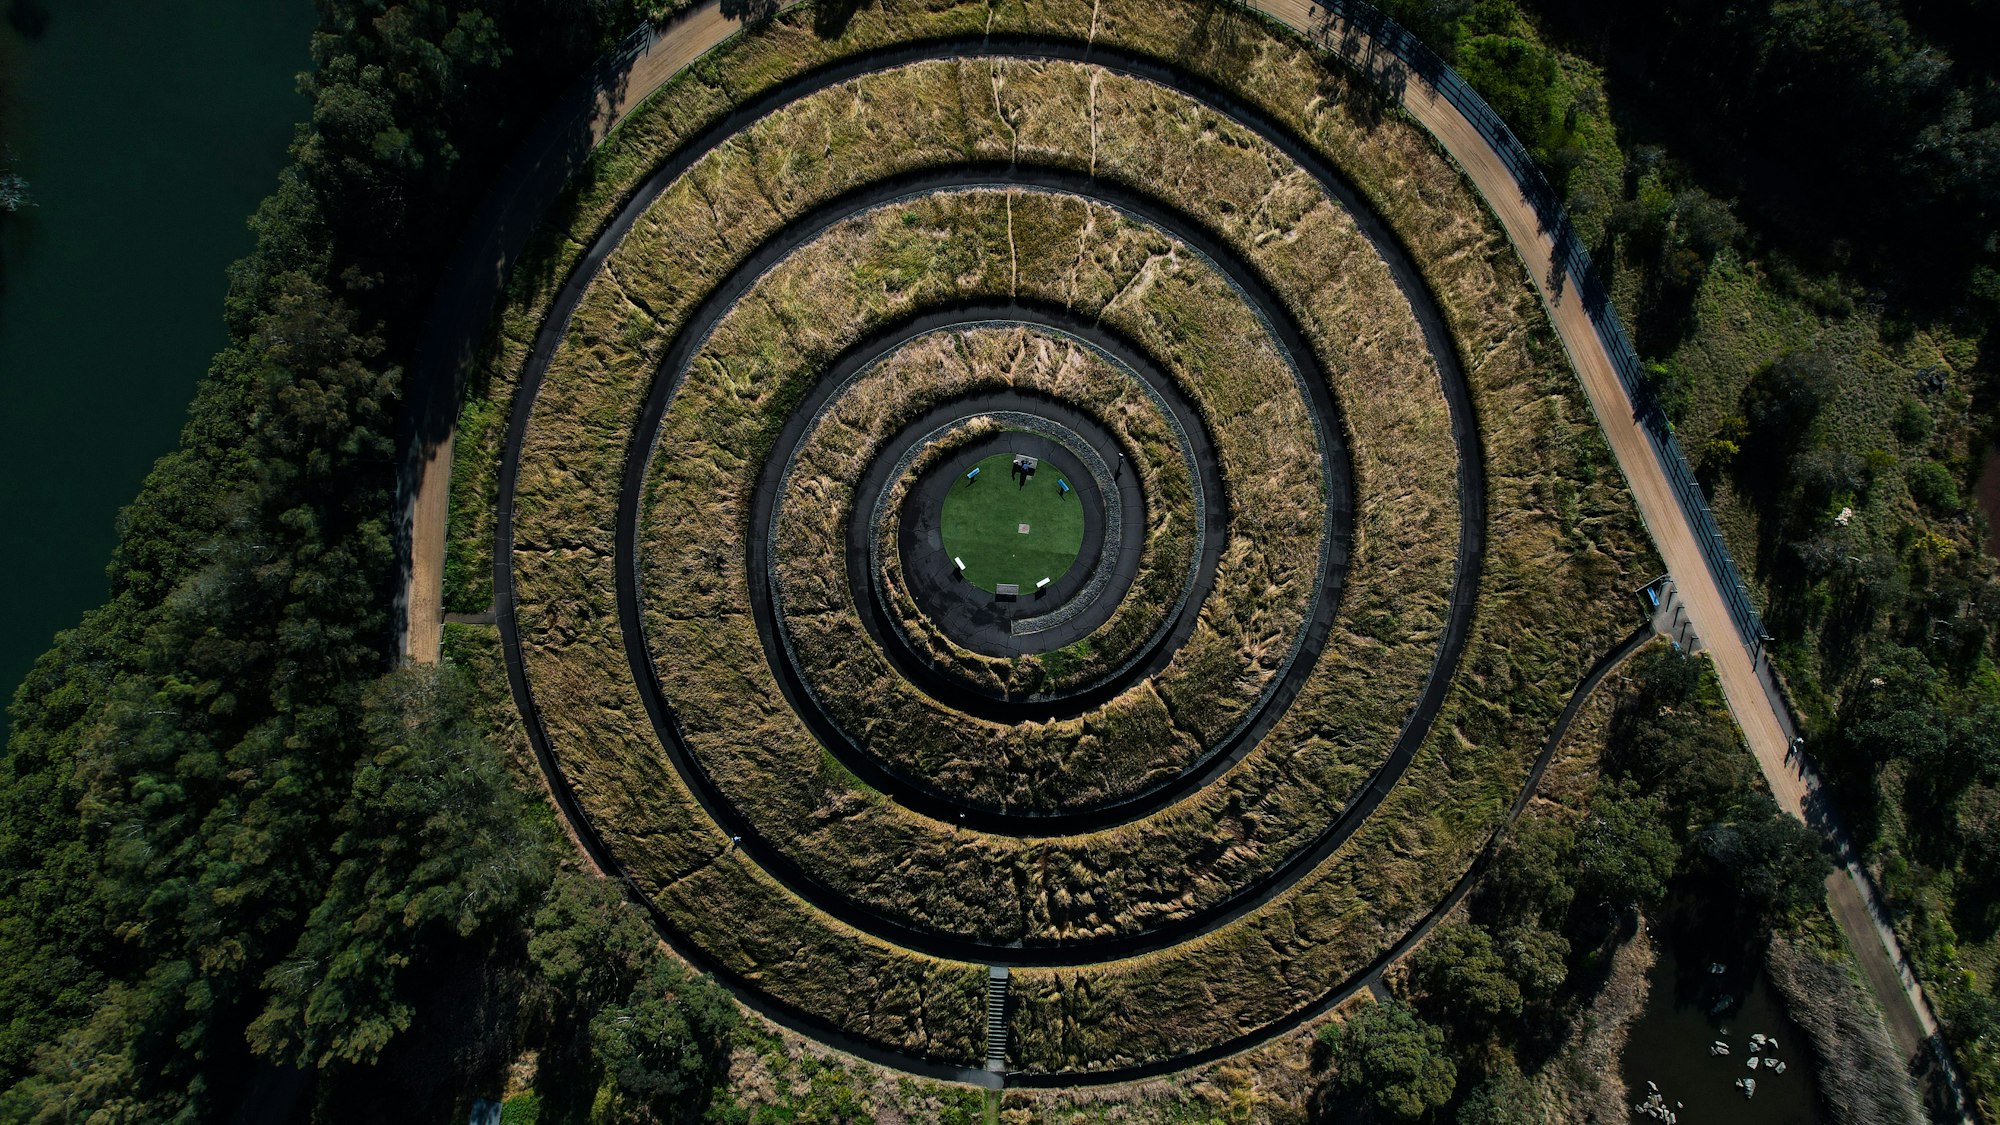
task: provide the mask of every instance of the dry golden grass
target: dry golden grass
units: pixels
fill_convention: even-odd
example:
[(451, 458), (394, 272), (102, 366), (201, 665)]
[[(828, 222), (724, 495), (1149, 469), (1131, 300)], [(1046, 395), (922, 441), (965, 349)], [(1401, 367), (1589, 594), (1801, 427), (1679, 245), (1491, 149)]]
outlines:
[[(1032, 1070), (1164, 1057), (1282, 1014), (1369, 954), (1439, 895), (1488, 833), (1573, 679), (1622, 627), (1619, 599), (1648, 559), (1630, 504), (1513, 259), (1477, 200), (1421, 133), (1396, 117), (1377, 118), (1311, 55), (1226, 10), (1200, 9), (1178, 18), (1128, 0), (932, 10), (890, 4), (858, 11), (847, 39), (824, 45), (784, 19), (714, 64), (744, 90), (837, 51), (938, 26), (1083, 32), (1164, 54), (1235, 87), (1293, 123), (1351, 173), (1409, 244), (1444, 306), (1470, 373), (1488, 456), (1489, 549), (1479, 611), (1445, 714), (1401, 787), (1337, 858), (1290, 895), (1220, 933), (1162, 955), (1091, 969), (1019, 976), (1017, 1062)], [(856, 873), (855, 895), (923, 917), (1055, 933), (1091, 933), (1159, 920), (1258, 869), (1340, 798), (1414, 691), (1395, 669), (1405, 657), (1425, 664), (1443, 611), (1434, 544), (1456, 524), (1448, 457), (1388, 456), (1376, 442), (1439, 449), (1445, 413), (1421, 359), (1398, 361), (1414, 338), (1407, 312), (1387, 285), (1312, 284), (1330, 264), (1363, 274), (1384, 270), (1333, 210), (1288, 187), (1234, 192), (1229, 155), (1271, 167), (1270, 157), (1224, 122), (1145, 117), (1129, 150), (1110, 134), (1115, 77), (1051, 65), (1042, 94), (1030, 94), (1038, 67), (949, 63), (967, 130), (936, 114), (912, 132), (837, 133), (866, 149), (922, 161), (1076, 143), (1076, 105), (1090, 103), (1089, 154), (1099, 174), (1189, 187), (1187, 202), (1251, 252), (1304, 323), (1333, 374), (1354, 440), (1358, 492), (1356, 576), (1326, 661), (1256, 761), (1285, 756), (1283, 784), (1237, 792), (1253, 763), (1215, 789), (1239, 801), (1230, 818), (1160, 823), (1156, 834), (1030, 844), (949, 833), (885, 809), (829, 767), (769, 781), (773, 806), (822, 810), (798, 842), (846, 844), (821, 869)], [(593, 775), (592, 813), (663, 887), (707, 827), (648, 741), (615, 640), (615, 621), (584, 587), (609, 580), (583, 504), (560, 493), (599, 485), (622, 453), (540, 419), (548, 437), (535, 505), (544, 522), (521, 545), (549, 561), (531, 669), (544, 712), (567, 709), (565, 766)], [(841, 182), (842, 171), (804, 158), (761, 176), (745, 166), (773, 155), (746, 142), (674, 191), (730, 237), (618, 271), (626, 284), (643, 271), (653, 330), (604, 294), (601, 327), (574, 332), (563, 372), (594, 425), (627, 426), (647, 364), (603, 353), (612, 338), (640, 357), (760, 224)], [(1161, 263), (1085, 262), (1073, 252), (1075, 294), (1145, 307)], [(720, 638), (722, 590), (741, 581), (740, 551), (719, 554), (704, 594), (718, 615), (689, 638), (719, 658), (762, 660)], [(1048, 874), (994, 902), (957, 893), (995, 864), (1008, 867), (1039, 858)], [(912, 249), (924, 274), (949, 278), (982, 266), (963, 245), (993, 246), (991, 237)], [(1148, 344), (1195, 367), (1229, 344), (1185, 324)], [(697, 909), (742, 925), (765, 907), (734, 887)], [(934, 971), (924, 959), (882, 954), (880, 975), (913, 982)], [(783, 715), (720, 715), (749, 734), (716, 743), (731, 754)], [(772, 923), (818, 958), (833, 956), (841, 938)], [(660, 111), (655, 142), (696, 116), (697, 95)], [(1329, 690), (1352, 674), (1396, 683), (1377, 698)], [(1036, 232), (1016, 223), (1013, 267), (1028, 275)], [(620, 136), (599, 168), (649, 166)], [(1403, 581), (1416, 596), (1367, 605), (1363, 592)], [(886, 285), (914, 275), (910, 260), (889, 260), (877, 276)], [(579, 649), (609, 642), (608, 656), (554, 671)], [(876, 104), (855, 85), (840, 111), (858, 118)], [(1301, 247), (1318, 225), (1321, 243), (1348, 238), (1346, 255)], [(1136, 83), (1131, 106), (1175, 95)], [(787, 1000), (807, 983), (762, 981)], [(974, 92), (1019, 116), (988, 117)], [(1160, 302), (1148, 310), (1171, 326), (1175, 309)], [(695, 510), (659, 508), (666, 519), (695, 519)]]
[[(855, 380), (800, 445), (780, 520), (779, 588), (788, 612), (803, 615), (853, 613), (845, 579), (845, 530), (857, 499), (853, 488), (895, 432), (923, 411), (951, 397), (983, 390), (1018, 388), (1057, 396), (1092, 415), (1130, 451), (1146, 500), (1146, 521), (1126, 531), (1142, 542), (1140, 567), (1130, 594), (1091, 639), (1057, 658), (1070, 669), (1060, 678), (1039, 674), (1038, 659), (1007, 660), (981, 656), (954, 644), (919, 613), (904, 614), (900, 623), (921, 652), (966, 678), (1016, 690), (1056, 690), (1117, 668), (1157, 627), (1185, 584), (1194, 545), (1192, 478), (1186, 458), (1179, 454), (1171, 428), (1142, 384), (1119, 366), (1073, 339), (1027, 328), (982, 328), (931, 335), (912, 342)], [(889, 495), (880, 540), (883, 587), (890, 605), (911, 606), (902, 582), (893, 515), (921, 469), (915, 464)], [(832, 654), (834, 665), (848, 661), (843, 652)], [(873, 494), (858, 501), (874, 505)]]
[[(969, 719), (935, 703), (900, 678), (868, 638), (842, 581), (841, 534), (853, 496), (848, 487), (876, 446), (909, 413), (980, 384), (1010, 385), (1054, 393), (1106, 418), (1143, 410), (1153, 418), (1152, 444), (1169, 439), (1140, 386), (1085, 347), (1018, 330), (960, 334), (907, 350), (879, 372), (879, 378), (902, 387), (911, 409), (885, 413), (873, 396), (825, 420), (824, 429), (849, 447), (849, 456), (820, 472), (796, 474), (781, 530), (780, 574), (796, 653), (838, 722), (852, 732), (868, 731), (869, 746), (878, 754), (951, 790), (1016, 807), (1052, 807), (1076, 800), (1114, 796), (1181, 769), (1200, 749), (1199, 732), (1180, 732), (1150, 692), (1137, 692), (1090, 715), (1057, 723), (1008, 726)], [(1125, 599), (1148, 633), (1179, 594), (1192, 552), (1190, 514), (1160, 503), (1152, 512), (1179, 525), (1182, 541), (1156, 583), (1144, 583)], [(1213, 660), (1208, 668), (1176, 662), (1163, 673), (1169, 681), (1203, 671), (1205, 682), (1181, 687), (1183, 693), (1216, 700), (1230, 695), (1237, 683), (1256, 683), (1255, 653), (1244, 652), (1234, 664)], [(841, 283), (810, 250), (791, 263), (813, 279), (799, 289), (822, 294)], [(721, 406), (690, 393), (685, 404), (691, 419), (712, 420)], [(1169, 454), (1181, 506), (1188, 502), (1187, 470), (1179, 457)], [(662, 576), (657, 605), (670, 616), (675, 576)], [(675, 547), (666, 543), (660, 569), (670, 571)], [(1053, 202), (1044, 198), (1020, 200), (1020, 210)], [(1314, 550), (1309, 540), (1289, 547), (1296, 554)]]
[[(905, 841), (918, 832), (935, 838), (941, 829), (877, 802), (852, 802), (810, 783), (822, 775), (810, 765), (819, 755), (799, 729), (782, 741), (797, 748), (791, 762), (769, 759), (773, 735), (785, 716), (750, 725), (720, 721), (703, 757), (738, 796), (799, 837), (798, 849), (828, 882), (919, 921), (947, 924), (954, 914), (976, 932), (1100, 933), (1152, 924), (1208, 902), (1261, 871), (1329, 816), (1370, 760), (1383, 753), (1428, 660), (1430, 643), (1407, 624), (1425, 600), (1420, 582), (1431, 582), (1430, 605), (1441, 606), (1449, 550), (1433, 546), (1428, 560), (1403, 558), (1393, 572), (1410, 586), (1356, 585), (1382, 597), (1373, 611), (1359, 595), (1350, 636), (1372, 640), (1374, 650), (1328, 658), (1325, 666), (1346, 672), (1345, 690), (1310, 689), (1302, 704), (1319, 701), (1333, 714), (1296, 718), (1311, 734), (1297, 743), (1279, 742), (1230, 786), (1217, 788), (1162, 822), (1116, 834), (1115, 846), (1086, 849), (1071, 862), (1049, 863), (1051, 845), (982, 840), (977, 851), (1006, 858), (1003, 864), (975, 860), (980, 882), (949, 896), (912, 893)], [(1104, 210), (1021, 195), (983, 224), (960, 221), (953, 228), (975, 235), (942, 239), (936, 221), (898, 227), (904, 239), (888, 251), (849, 258), (880, 265), (864, 271), (864, 280), (890, 277), (882, 292), (903, 296), (937, 287), (932, 278), (963, 279), (980, 263), (1007, 261), (1010, 275), (1054, 281), (1072, 298), (1098, 293), (1156, 351), (1211, 372), (1220, 407), (1203, 404), (1247, 443), (1281, 433), (1283, 400), (1252, 394), (1231, 401), (1227, 376), (1250, 370), (1248, 348), (1269, 346), (1251, 324), (1233, 332), (1223, 310), (1245, 316), (1229, 288), (1157, 236), (1135, 248), (1109, 239), (1098, 249), (1097, 231), (1129, 228)], [(673, 600), (686, 620), (685, 635), (662, 639), (677, 668), (704, 667), (728, 670), (722, 694), (683, 694), (682, 715), (728, 716), (737, 681), (756, 676), (760, 653), (741, 616), (725, 609), (723, 591), (741, 587), (740, 558), (682, 554), (699, 579)], [(798, 394), (758, 366), (783, 351), (828, 355), (837, 347), (814, 339), (811, 327), (853, 322), (822, 305), (779, 316), (772, 300), (744, 304), (744, 337), (755, 345), (751, 369), (697, 370), (725, 399), (766, 398), (782, 407)], [(661, 441), (665, 475), (653, 490), (659, 528), (679, 543), (715, 543), (717, 527), (740, 527), (740, 519), (717, 522), (712, 502), (730, 473), (739, 475), (754, 459), (698, 466), (671, 432)], [(1237, 606), (1216, 598), (1238, 637), (1269, 638), (1286, 613), (1268, 594), (1279, 579), (1301, 567), (1297, 551), (1258, 560), (1240, 539), (1231, 549), (1232, 563), (1262, 566), (1265, 579), (1231, 583)], [(622, 264), (626, 253), (653, 263), (700, 258), (629, 240), (611, 265), (605, 289), (638, 287)], [(589, 328), (594, 315), (612, 315), (635, 302), (607, 298), (579, 313), (575, 336), (595, 340), (611, 330)], [(1180, 871), (1188, 875), (1130, 880), (1106, 889), (1095, 873), (1106, 871)], [(1372, 541), (1369, 518), (1407, 519), (1412, 506), (1363, 508), (1362, 545)], [(1285, 509), (1268, 499), (1278, 484), (1299, 477), (1276, 473), (1258, 510), (1268, 524)], [(1023, 903), (1005, 874), (1031, 867), (1033, 898)], [(644, 306), (656, 311), (684, 298), (678, 292), (645, 294)], [(646, 226), (658, 234), (700, 227), (660, 216)], [(1433, 378), (1424, 378), (1405, 396), (1438, 399)], [(588, 436), (570, 447), (588, 461), (601, 443)], [(1435, 452), (1399, 458), (1407, 464), (1450, 463)], [(1291, 782), (1302, 775), (1329, 782), (1297, 793)], [(858, 806), (851, 817), (813, 814), (850, 803)], [(893, 823), (856, 833), (854, 817)], [(1191, 310), (1213, 331), (1191, 332)], [(1214, 708), (1214, 699), (1196, 697), (1187, 709)], [(686, 733), (698, 743), (706, 734), (691, 720)], [(599, 365), (587, 351), (581, 368), (593, 374)], [(1391, 654), (1399, 650), (1406, 668), (1399, 678)], [(1014, 239), (1007, 255), (999, 250), (1010, 227)], [(565, 467), (575, 473), (579, 458), (563, 457)], [(658, 345), (641, 337), (634, 350)], [(838, 231), (821, 243), (839, 244)], [(1191, 646), (1189, 660), (1205, 655)]]
[[(1428, 663), (1428, 649), (1408, 653), (1399, 692), (1380, 653), (1328, 659), (1345, 673), (1344, 681), (1310, 690), (1307, 700), (1346, 701), (1307, 745), (1319, 758), (1301, 758), (1282, 742), (1225, 786), (1153, 822), (1077, 842), (998, 842), (969, 834), (921, 844), (940, 829), (887, 805), (867, 804), (832, 820), (815, 813), (830, 798), (816, 789), (762, 780), (809, 777), (820, 753), (801, 727), (779, 742), (770, 723), (747, 733), (740, 723), (684, 724), (684, 730), (721, 781), (775, 833), (797, 837), (788, 847), (831, 883), (903, 915), (938, 925), (954, 914), (1003, 934), (1038, 925), (1071, 934), (1109, 932), (1169, 919), (1226, 893), (1283, 856), (1268, 843), (1294, 844), (1323, 823), (1369, 761), (1383, 754)], [(677, 548), (719, 527), (737, 527), (748, 496), (726, 509), (708, 474), (691, 474), (686, 462), (702, 455), (695, 433), (710, 441), (746, 387), (783, 383), (783, 373), (760, 379), (716, 376), (713, 393), (677, 402), (656, 466), (689, 486), (662, 479), (652, 497), (673, 512), (707, 511), (707, 519), (673, 515), (648, 530), (645, 569), (658, 651), (678, 653), (666, 689), (683, 712), (724, 716), (757, 646), (747, 617), (709, 604), (699, 583), (712, 571)], [(799, 256), (806, 262), (830, 245), (847, 261), (891, 259), (900, 239), (936, 239), (935, 230), (1004, 231), (1004, 225), (955, 214), (1001, 203), (988, 192), (924, 200), (864, 220), (890, 248), (857, 242), (845, 225)], [(1144, 283), (1157, 307), (1207, 316), (1225, 337), (1232, 328), (1255, 331), (1235, 295), (1197, 260), (1156, 253), (1095, 253), (1158, 271)], [(1096, 240), (1130, 228), (1098, 210), (1053, 197), (1024, 194), (1011, 201), (1017, 245), (1024, 227), (1047, 230), (1042, 209), (1065, 208), (1075, 215), (1062, 237), (1037, 240), (1076, 249), (1081, 232)], [(1376, 617), (1412, 600), (1411, 576), (1444, 585), (1449, 544), (1432, 547), (1433, 566), (1407, 565), (1396, 581), (1370, 584), (1363, 576), (1351, 605), (1373, 606)], [(910, 882), (926, 865), (905, 859), (917, 847), (966, 855), (949, 897), (915, 899)], [(1168, 710), (1156, 692), (1135, 694), (1103, 736), (1157, 739)], [(1238, 635), (1258, 635), (1259, 614), (1270, 614), (1268, 569), (1228, 585), (1244, 612), (1229, 625)], [(1268, 464), (1274, 427), (1236, 426), (1231, 439)], [(831, 270), (800, 271), (811, 283), (771, 286), (836, 300)], [(1105, 314), (1142, 338), (1161, 336), (1157, 324), (1122, 309)], [(1185, 872), (1104, 889), (1099, 871)], [(762, 322), (822, 323), (843, 313), (822, 305)], [(781, 712), (773, 682), (750, 712)], [(1309, 579), (1298, 559), (1309, 550), (1269, 552)], [(976, 260), (983, 256), (971, 236), (958, 236), (959, 253)], [(1325, 783), (1297, 793), (1286, 792), (1301, 775)], [(1016, 880), (1034, 889), (1034, 900), (1023, 903), (1012, 888)], [(1263, 502), (1264, 524), (1276, 524), (1271, 489)], [(1231, 550), (1240, 561), (1256, 539), (1244, 535)], [(855, 710), (872, 717), (889, 712), (864, 699)], [(1378, 692), (1380, 706), (1364, 710), (1354, 700)], [(702, 668), (714, 669), (718, 688), (701, 685)], [(1064, 271), (1022, 269), (1022, 276), (1064, 276)], [(1211, 379), (1246, 368), (1217, 364)], [(908, 284), (921, 289), (929, 276), (910, 274)], [(763, 431), (744, 421), (744, 435)], [(747, 341), (766, 338), (746, 328)]]

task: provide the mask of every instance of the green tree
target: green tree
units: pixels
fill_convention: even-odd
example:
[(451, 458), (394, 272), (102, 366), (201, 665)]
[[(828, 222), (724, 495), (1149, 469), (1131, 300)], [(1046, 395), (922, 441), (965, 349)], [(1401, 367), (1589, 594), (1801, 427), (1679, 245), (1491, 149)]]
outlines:
[(732, 1004), (714, 984), (692, 978), (680, 966), (661, 955), (652, 960), (630, 1001), (605, 1006), (590, 1023), (591, 1044), (605, 1078), (594, 1115), (611, 1119), (669, 1122), (697, 1119), (725, 1062), (728, 1037), (738, 1018)]
[(471, 937), (494, 921), (512, 918), (548, 877), (546, 851), (523, 829), (524, 810), (501, 757), (471, 720), (473, 696), (457, 670), (417, 665), (386, 676), (365, 699), (362, 723), (376, 751), (357, 771), (332, 851), (336, 861), (325, 893), (292, 952), (268, 972), (263, 983), (271, 999), (249, 1029), (250, 1042), (262, 1054), (313, 1066), (372, 1062), (391, 1039), (409, 1025), (413, 1013), (400, 977), (422, 965), (425, 951), (442, 939)]
[(561, 1005), (589, 1015), (604, 1003), (626, 996), (658, 950), (658, 937), (636, 910), (622, 897), (615, 883), (576, 872), (562, 870), (553, 881), (546, 897), (533, 916), (528, 953), (541, 978), (554, 990)]
[(1818, 834), (1797, 820), (1780, 812), (1768, 794), (1756, 793), (1746, 799), (1732, 818), (1711, 824), (1696, 833), (1691, 844), (1697, 871), (1706, 877), (1706, 886), (1730, 888), (1738, 900), (1769, 922), (1795, 919), (1824, 900), (1824, 885), (1832, 865), (1823, 852)]
[(1518, 983), (1526, 1008), (1548, 1007), (1567, 979), (1570, 943), (1563, 935), (1528, 921), (1500, 932), (1495, 939), (1495, 945), (1511, 976)]
[(1542, 1118), (1538, 1113), (1532, 1087), (1509, 1055), (1501, 1054), (1491, 1072), (1474, 1085), (1461, 1102), (1455, 1117), (1456, 1125), (1540, 1125)]
[(1671, 830), (1663, 821), (1665, 804), (1656, 796), (1640, 796), (1629, 786), (1606, 785), (1592, 802), (1588, 820), (1579, 834), (1579, 892), (1612, 909), (1653, 903), (1662, 898), (1680, 852)]
[(1419, 947), (1411, 961), (1410, 979), (1431, 1018), (1452, 1027), (1462, 1039), (1473, 1040), (1489, 1034), (1503, 1023), (1519, 1017), (1523, 1003), (1520, 987), (1489, 932), (1476, 924), (1456, 923), (1436, 928)]
[(1531, 148), (1547, 149), (1552, 142), (1561, 110), (1554, 100), (1562, 78), (1553, 53), (1528, 39), (1510, 33), (1472, 36), (1459, 47), (1456, 62), (1462, 76), (1471, 83), (1523, 142)]
[(1496, 857), (1481, 879), (1474, 899), (1477, 915), (1496, 929), (1527, 922), (1559, 926), (1576, 894), (1573, 884), (1575, 837), (1567, 823), (1553, 817), (1525, 817), (1510, 830)]
[(1414, 1122), (1449, 1101), (1456, 1081), (1456, 1067), (1445, 1052), (1444, 1034), (1397, 1000), (1370, 1004), (1343, 1023), (1321, 1031), (1321, 1040), (1329, 1049), (1334, 1068), (1333, 1087), (1389, 1121)]

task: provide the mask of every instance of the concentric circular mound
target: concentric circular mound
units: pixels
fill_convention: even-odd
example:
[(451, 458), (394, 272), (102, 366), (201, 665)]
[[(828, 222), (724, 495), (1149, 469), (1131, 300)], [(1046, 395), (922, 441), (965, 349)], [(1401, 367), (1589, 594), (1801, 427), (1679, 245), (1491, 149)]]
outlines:
[(968, 1077), (988, 1059), (991, 967), (1012, 971), (1003, 1021), (1009, 1082), (1101, 1081), (1169, 1069), (1240, 1048), (1327, 1009), (1441, 901), (1500, 823), (1569, 687), (1613, 634), (1637, 529), (1584, 413), (1572, 402), (1524, 280), (1449, 167), (1401, 122), (1363, 118), (1311, 54), (1232, 14), (1213, 43), (1175, 42), (1172, 13), (1107, 2), (1034, 13), (887, 4), (822, 40), (808, 15), (783, 16), (737, 42), (629, 121), (611, 148), (615, 207), (585, 217), (522, 374), (500, 485), (496, 587), (526, 725), (583, 837), (647, 899), (670, 939), (767, 1013), (897, 1066)]

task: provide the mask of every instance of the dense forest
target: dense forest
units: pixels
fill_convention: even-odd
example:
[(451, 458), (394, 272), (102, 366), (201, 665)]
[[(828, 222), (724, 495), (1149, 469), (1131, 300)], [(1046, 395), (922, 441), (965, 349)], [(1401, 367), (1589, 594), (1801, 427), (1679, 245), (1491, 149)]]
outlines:
[(383, 1065), (369, 1084), (341, 1080), (425, 1038), (412, 1032), (485, 996), (506, 996), (512, 1018), (485, 1020), (509, 1060), (524, 1042), (546, 1042), (545, 1067), (568, 1068), (579, 1097), (628, 1118), (692, 1103), (713, 1072), (734, 1009), (710, 986), (687, 981), (617, 894), (563, 867), (554, 827), (526, 802), (457, 671), (391, 670), (393, 436), (408, 354), (461, 216), (554, 93), (639, 18), (633, 5), (612, 0), (322, 0), (305, 89), (312, 105), (275, 192), (252, 218), (256, 250), (233, 268), (224, 313), (231, 337), (196, 396), (179, 448), (159, 462), (122, 518), (109, 602), (60, 637), (16, 695), (0, 803), (0, 1117), (25, 1120), (192, 1121), (227, 1118), (249, 1097), (268, 1107), (297, 1095), (371, 1119), (449, 1112), (482, 1060), (463, 1055), (429, 1074)]
[(1552, 0), (1389, 0), (1383, 5), (1453, 61), (1533, 150), (1592, 251), (1765, 613), (1779, 671), (1845, 819), (1861, 838), (1977, 1095), (1991, 1110), (2000, 1082), (2000, 676), (1993, 661), (2000, 592), (1973, 491), (1996, 432), (1996, 353), (2000, 353), (2000, 77), (1991, 48), (2000, 38), (2000, 10), (1981, 0), (1705, 0), (1653, 6)]

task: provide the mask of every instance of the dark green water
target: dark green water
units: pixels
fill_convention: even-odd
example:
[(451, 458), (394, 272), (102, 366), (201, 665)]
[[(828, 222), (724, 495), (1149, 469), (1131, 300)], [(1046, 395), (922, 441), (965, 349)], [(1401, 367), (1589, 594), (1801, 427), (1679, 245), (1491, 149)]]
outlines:
[[(1803, 1030), (1788, 1016), (1784, 1003), (1762, 971), (1757, 957), (1737, 942), (1705, 940), (1716, 934), (1682, 919), (1680, 925), (1655, 931), (1661, 953), (1651, 974), (1647, 1007), (1631, 1027), (1621, 1069), (1633, 1101), (1646, 1101), (1653, 1082), (1682, 1125), (1819, 1125), (1824, 1118), (1815, 1087), (1816, 1065)], [(1778, 1048), (1752, 1051), (1751, 1036), (1758, 1033), (1778, 1038)], [(1756, 1080), (1755, 1096), (1747, 1097), (1735, 1084), (1745, 1077)], [(1641, 1125), (1659, 1125), (1659, 1118), (1635, 1113), (1628, 1119)], [(1774, 1057), (1784, 1060), (1785, 1072), (1776, 1074), (1762, 1065)], [(1728, 1055), (1711, 1054), (1711, 1044), (1719, 1040), (1729, 1045)], [(1747, 1066), (1752, 1056), (1760, 1059), (1758, 1069)]]
[(197, 382), (224, 339), (221, 318), (226, 266), (251, 248), (245, 220), (273, 186), (295, 123), (306, 111), (294, 77), (307, 66), (313, 11), (308, 0), (41, 0), (47, 26), (32, 40), (0, 21), (0, 142), (13, 148), (37, 204), (6, 220), (0, 236), (0, 509), (7, 607), (0, 619), (0, 707), (54, 635), (104, 599), (117, 511), (132, 498), (153, 460), (173, 447)]

